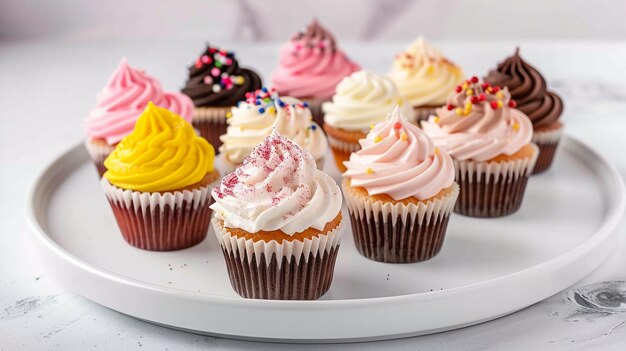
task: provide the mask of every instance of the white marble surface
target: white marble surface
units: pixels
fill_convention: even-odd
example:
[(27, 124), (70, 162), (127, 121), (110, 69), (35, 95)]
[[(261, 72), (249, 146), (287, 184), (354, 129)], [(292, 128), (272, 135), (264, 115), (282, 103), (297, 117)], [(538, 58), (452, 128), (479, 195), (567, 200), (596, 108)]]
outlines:
[[(127, 56), (133, 65), (141, 66), (161, 79), (167, 88), (179, 88), (185, 80), (185, 66), (201, 49), (202, 42), (103, 42), (86, 44), (51, 42), (20, 44), (0, 44), (0, 249), (0, 350), (34, 350), (137, 349), (161, 350), (230, 349), (292, 350), (296, 346), (248, 342), (207, 337), (176, 331), (139, 321), (102, 307), (70, 292), (58, 285), (33, 256), (29, 245), (30, 235), (24, 219), (25, 193), (34, 175), (49, 160), (82, 138), (81, 121), (94, 102), (94, 95), (101, 87), (121, 56)], [(622, 175), (626, 175), (626, 160), (623, 156), (626, 132), (626, 42), (530, 42), (522, 44), (523, 54), (548, 77), (550, 85), (563, 96), (567, 107), (564, 118), (568, 132), (596, 147), (617, 165)], [(515, 314), (469, 328), (421, 337), (361, 344), (327, 345), (300, 345), (302, 349), (349, 349), (518, 350), (539, 349), (558, 350), (581, 349), (621, 350), (626, 348), (626, 312), (596, 312), (573, 303), (570, 289)], [(438, 43), (450, 57), (464, 66), (468, 74), (481, 74), (514, 49), (515, 42)], [(349, 53), (366, 67), (379, 72), (386, 70), (394, 53), (403, 47), (404, 43), (365, 44), (349, 43), (344, 45)], [(602, 266), (575, 287), (611, 280), (626, 280), (626, 241), (621, 238), (620, 244)], [(276, 62), (277, 44), (234, 46), (244, 64), (255, 66), (266, 78)], [(613, 296), (613, 301), (626, 304), (626, 296)], [(618, 229), (622, 234), (626, 227), (622, 224)]]

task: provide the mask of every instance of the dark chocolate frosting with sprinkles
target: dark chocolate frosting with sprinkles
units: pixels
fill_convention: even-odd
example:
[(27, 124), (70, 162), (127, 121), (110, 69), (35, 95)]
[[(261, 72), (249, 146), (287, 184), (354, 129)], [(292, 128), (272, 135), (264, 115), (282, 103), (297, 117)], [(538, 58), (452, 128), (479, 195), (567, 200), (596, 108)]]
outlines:
[(496, 69), (490, 71), (485, 78), (486, 82), (496, 85), (507, 86), (512, 97), (517, 103), (517, 108), (527, 115), (531, 119), (534, 129), (549, 126), (558, 121), (563, 109), (563, 103), (560, 97), (554, 93), (547, 90), (547, 85), (545, 80), (539, 72), (532, 66), (523, 60), (519, 54), (519, 47), (514, 54), (499, 64)]
[(246, 92), (253, 91), (261, 88), (262, 82), (258, 74), (249, 69), (241, 68), (233, 52), (218, 49), (207, 45), (206, 49), (189, 69), (189, 78), (182, 92), (191, 98), (196, 107), (223, 107), (234, 106), (237, 102), (245, 99)]

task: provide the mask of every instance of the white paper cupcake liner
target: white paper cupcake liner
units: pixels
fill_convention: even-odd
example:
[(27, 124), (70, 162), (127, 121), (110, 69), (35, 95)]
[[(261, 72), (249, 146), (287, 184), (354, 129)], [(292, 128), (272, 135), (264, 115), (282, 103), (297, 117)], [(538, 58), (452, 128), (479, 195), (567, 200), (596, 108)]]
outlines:
[(101, 180), (101, 185), (113, 211), (123, 236), (128, 243), (139, 248), (155, 251), (163, 251), (176, 250), (195, 245), (204, 239), (208, 231), (211, 215), (211, 211), (209, 207), (213, 201), (210, 193), (213, 188), (219, 184), (219, 179), (207, 185), (197, 189), (171, 192), (141, 192), (121, 189), (111, 184), (104, 176)]
[(553, 144), (558, 143), (562, 136), (564, 132), (564, 128), (562, 125), (558, 128), (550, 130), (538, 131), (534, 131), (533, 135), (532, 142), (540, 146), (546, 144)]
[(84, 143), (87, 150), (98, 171), (100, 178), (106, 171), (104, 164), (105, 159), (115, 150), (115, 146), (111, 146), (107, 144), (100, 143), (96, 143), (88, 139)]
[(387, 202), (372, 199), (358, 192), (349, 185), (349, 180), (345, 179), (342, 184), (343, 191), (350, 214), (355, 244), (358, 250), (363, 256), (377, 261), (393, 263), (403, 263), (418, 262), (430, 259), (438, 253), (442, 247), (450, 214), (454, 208), (459, 192), (459, 186), (455, 182), (451, 187), (451, 191), (443, 197), (421, 202), (408, 204)]
[(350, 153), (355, 152), (361, 149), (361, 147), (359, 143), (355, 143), (343, 141), (333, 137), (327, 134), (327, 138), (330, 146), (334, 149)]
[(226, 114), (231, 111), (232, 107), (195, 107), (193, 113), (193, 121), (196, 122), (208, 122), (208, 121), (221, 123), (225, 123), (226, 119)]
[[(214, 217), (212, 221), (213, 227), (218, 241), (224, 250), (229, 253), (233, 253), (241, 260), (247, 259), (250, 263), (254, 257), (257, 265), (261, 263), (261, 259), (265, 256), (265, 262), (269, 265), (272, 256), (279, 258), (285, 258), (288, 263), (295, 259), (295, 264), (300, 264), (301, 260), (307, 263), (310, 258), (319, 256), (323, 257), (333, 249), (339, 246), (341, 241), (341, 234), (345, 227), (346, 222), (343, 218), (337, 227), (323, 235), (319, 235), (310, 239), (288, 241), (284, 240), (281, 244), (275, 241), (266, 242), (262, 240), (256, 241), (249, 239), (247, 240), (233, 236), (223, 227), (220, 220)], [(281, 266), (282, 260), (278, 259), (278, 266)]]

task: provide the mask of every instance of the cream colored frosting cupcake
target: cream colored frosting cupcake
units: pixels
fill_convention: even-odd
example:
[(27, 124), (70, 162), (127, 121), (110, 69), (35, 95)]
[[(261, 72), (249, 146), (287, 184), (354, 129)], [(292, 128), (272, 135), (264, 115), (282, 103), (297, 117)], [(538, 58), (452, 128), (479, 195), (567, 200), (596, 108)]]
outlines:
[(365, 138), (371, 126), (384, 120), (396, 105), (400, 105), (400, 112), (410, 120), (414, 121), (411, 106), (402, 98), (393, 82), (387, 77), (366, 71), (358, 71), (343, 79), (338, 85), (331, 102), (324, 103), (323, 108), (325, 115), (325, 121), (324, 128), (328, 136), (330, 145), (334, 155), (337, 166), (341, 171), (345, 171), (344, 161), (348, 160), (350, 153), (360, 149), (359, 140)]
[(418, 120), (426, 119), (429, 115), (434, 113), (434, 108), (445, 104), (447, 97), (459, 83), (463, 80), (464, 76), (462, 69), (444, 57), (440, 51), (429, 44), (421, 35), (403, 52), (397, 55), (392, 67), (389, 77), (395, 82), (400, 92), (416, 110)]
[(233, 166), (240, 165), (256, 146), (269, 136), (274, 128), (283, 136), (292, 140), (301, 147), (310, 153), (316, 161), (318, 168), (322, 167), (327, 148), (327, 140), (322, 130), (316, 123), (312, 122), (311, 112), (306, 103), (291, 97), (281, 97), (272, 89), (264, 88), (247, 94), (245, 101), (239, 102), (237, 106), (232, 108), (227, 120), (228, 126), (226, 134), (219, 137), (223, 144), (219, 149), (225, 160)]

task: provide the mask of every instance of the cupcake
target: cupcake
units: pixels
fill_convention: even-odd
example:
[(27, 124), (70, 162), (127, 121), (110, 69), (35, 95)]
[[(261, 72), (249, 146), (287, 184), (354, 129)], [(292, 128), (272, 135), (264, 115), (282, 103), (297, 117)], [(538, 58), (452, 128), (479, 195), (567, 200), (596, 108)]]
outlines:
[(410, 44), (406, 51), (396, 55), (389, 77), (394, 81), (400, 94), (405, 97), (414, 109), (417, 120), (424, 120), (434, 113), (436, 108), (444, 104), (448, 96), (459, 82), (463, 81), (464, 75), (462, 69), (444, 57), (440, 51), (432, 47), (421, 35), (416, 41)]
[(202, 241), (206, 236), (211, 216), (210, 206), (212, 202), (210, 191), (219, 183), (219, 173), (214, 168), (214, 149), (205, 139), (196, 135), (191, 125), (181, 117), (168, 110), (149, 103), (145, 110), (140, 116), (133, 131), (120, 142), (104, 163), (107, 170), (101, 180), (101, 185), (111, 206), (124, 239), (131, 245), (142, 249), (154, 251), (165, 251), (181, 249), (192, 246)]
[(336, 85), (345, 77), (360, 69), (358, 65), (350, 60), (337, 46), (334, 37), (314, 19), (305, 29), (293, 36), (289, 42), (282, 47), (280, 54), (279, 66), (272, 75), (272, 83), (281, 95), (292, 96), (308, 103), (311, 109), (315, 122), (319, 125), (323, 125), (323, 119), (321, 104), (331, 98), (334, 93)]
[(366, 71), (358, 71), (345, 78), (338, 84), (331, 102), (323, 103), (324, 119), (324, 126), (336, 163), (342, 173), (346, 170), (343, 163), (349, 159), (351, 153), (360, 149), (359, 140), (365, 138), (371, 126), (384, 120), (396, 105), (400, 105), (403, 114), (413, 120), (413, 116), (410, 105), (404, 102), (393, 83), (389, 78)]
[(228, 127), (226, 133), (220, 137), (223, 144), (220, 148), (222, 162), (228, 171), (232, 171), (248, 157), (254, 148), (272, 133), (274, 127), (282, 135), (294, 141), (312, 155), (319, 169), (322, 169), (327, 148), (327, 140), (322, 130), (312, 119), (311, 112), (306, 103), (291, 97), (280, 97), (274, 89), (263, 88), (254, 92), (247, 93), (245, 101), (241, 101), (228, 115)]
[(533, 125), (533, 141), (539, 148), (539, 155), (533, 173), (539, 173), (548, 169), (552, 163), (559, 142), (563, 133), (563, 125), (560, 120), (563, 109), (563, 103), (560, 97), (553, 92), (547, 90), (546, 81), (538, 71), (521, 58), (518, 47), (513, 55), (501, 63), (485, 77), (485, 81), (491, 84), (505, 86), (509, 89), (511, 96), (517, 103), (517, 108), (529, 117)]
[(446, 105), (437, 110), (437, 116), (431, 116), (428, 121), (422, 121), (422, 128), (433, 140), (435, 145), (448, 152), (455, 162), (456, 179), (461, 189), (455, 212), (474, 217), (496, 217), (511, 214), (520, 208), (528, 178), (532, 172), (538, 155), (538, 147), (532, 143), (532, 123), (524, 113), (514, 108), (515, 104), (507, 89), (479, 82), (478, 77), (473, 77), (455, 88), (455, 92), (451, 94)]
[(97, 96), (97, 105), (92, 109), (86, 122), (86, 133), (88, 138), (85, 144), (90, 155), (97, 168), (99, 175), (102, 176), (106, 170), (104, 166), (104, 161), (122, 139), (133, 131), (136, 121), (149, 102), (170, 110), (188, 121), (192, 119), (193, 104), (188, 97), (180, 93), (163, 91), (161, 84), (154, 78), (148, 75), (144, 71), (135, 69), (128, 65), (126, 59), (122, 59), (115, 71), (111, 75), (107, 84)]
[(360, 254), (369, 259), (390, 263), (409, 263), (427, 260), (438, 254), (443, 244), (449, 218), (459, 193), (459, 187), (454, 181), (454, 168), (452, 159), (447, 153), (436, 148), (431, 140), (415, 125), (406, 120), (397, 106), (386, 120), (375, 125), (366, 138), (360, 141), (362, 148), (350, 156), (350, 160), (345, 163), (347, 170), (343, 175), (342, 188), (350, 215), (355, 244)]
[(234, 53), (208, 46), (206, 49), (189, 69), (189, 77), (182, 92), (191, 98), (195, 106), (192, 123), (209, 142), (217, 148), (221, 145), (220, 136), (226, 132), (226, 115), (237, 102), (244, 99), (247, 92), (262, 88), (262, 83), (258, 74), (249, 69), (240, 67)]
[(315, 162), (311, 154), (293, 142), (275, 132), (261, 142), (236, 170), (223, 178), (220, 186), (211, 192), (215, 202), (211, 207), (215, 212), (213, 226), (224, 255), (228, 272), (232, 286), (239, 295), (246, 298), (292, 300), (314, 300), (325, 294), (330, 287), (344, 223), (341, 212), (342, 198), (339, 188), (332, 178), (315, 167)]

